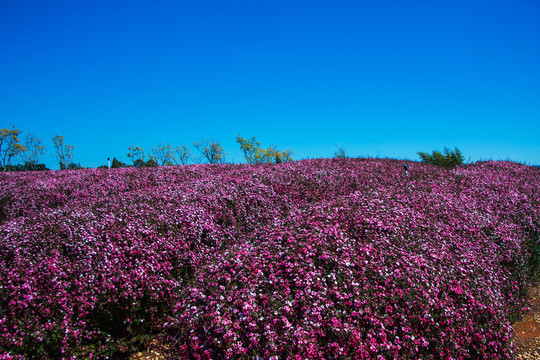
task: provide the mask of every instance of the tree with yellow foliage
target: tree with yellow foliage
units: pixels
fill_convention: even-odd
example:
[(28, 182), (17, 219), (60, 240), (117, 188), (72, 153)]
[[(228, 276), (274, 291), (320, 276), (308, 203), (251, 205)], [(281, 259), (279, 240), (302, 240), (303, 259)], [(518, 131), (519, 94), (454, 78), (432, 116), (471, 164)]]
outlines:
[(24, 146), (19, 143), (20, 142), (19, 135), (22, 131), (20, 129), (16, 129), (13, 124), (11, 129), (5, 128), (0, 129), (0, 164), (3, 170), (6, 171), (6, 166), (10, 165), (12, 158), (27, 150)]
[(188, 145), (182, 145), (180, 146), (176, 146), (174, 150), (175, 156), (174, 155), (174, 160), (177, 165), (186, 165), (191, 155), (191, 150)]
[(205, 140), (198, 142), (194, 142), (193, 146), (197, 149), (210, 164), (214, 164), (223, 163), (225, 160), (225, 150), (221, 144), (221, 143), (215, 140)]
[(164, 166), (167, 165), (172, 165), (172, 160), (174, 160), (174, 157), (172, 148), (171, 144), (164, 144), (160, 143), (157, 147), (153, 148), (152, 151), (154, 155), (154, 159), (158, 165)]
[(77, 165), (73, 163), (74, 151), (74, 145), (64, 145), (64, 136), (56, 135), (52, 140), (56, 149), (56, 156), (59, 162), (61, 170), (73, 168), (77, 168)]
[(254, 136), (250, 139), (244, 139), (241, 135), (237, 135), (236, 142), (240, 144), (241, 149), (248, 164), (273, 163), (279, 163), (292, 161), (293, 150), (288, 150), (280, 151), (275, 144), (266, 149), (262, 148), (260, 143)]
[(145, 161), (145, 153), (143, 149), (143, 148), (136, 146), (128, 146), (128, 152), (127, 157), (131, 159), (132, 160), (135, 167), (144, 167)]

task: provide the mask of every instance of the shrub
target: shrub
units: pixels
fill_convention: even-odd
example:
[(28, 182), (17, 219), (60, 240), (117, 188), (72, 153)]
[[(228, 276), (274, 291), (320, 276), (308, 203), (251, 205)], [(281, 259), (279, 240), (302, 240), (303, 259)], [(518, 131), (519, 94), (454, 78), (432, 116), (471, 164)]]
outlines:
[(126, 164), (116, 159), (116, 157), (114, 157), (112, 163), (111, 168), (124, 168), (129, 166)]
[(540, 172), (530, 167), (506, 162), (488, 162), (447, 170), (418, 163), (406, 186), (399, 186), (394, 179), (403, 171), (403, 162), (394, 160), (356, 159), (319, 159), (280, 164), (242, 165), (190, 165), (179, 167), (15, 173), (0, 173), (0, 359), (120, 358), (145, 348), (158, 337), (170, 358), (311, 359), (512, 359), (512, 321), (527, 305), (522, 292), (530, 283), (527, 275), (538, 271), (537, 259), (527, 260), (537, 251), (540, 219)]
[(339, 145), (334, 153), (334, 158), (338, 158), (343, 159), (347, 158), (347, 156), (345, 150), (340, 146)]
[(444, 167), (451, 168), (459, 165), (463, 165), (464, 161), (464, 157), (463, 156), (457, 147), (453, 150), (449, 150), (449, 149), (445, 147), (443, 153), (439, 151), (433, 151), (432, 154), (421, 152), (418, 153), (423, 162)]

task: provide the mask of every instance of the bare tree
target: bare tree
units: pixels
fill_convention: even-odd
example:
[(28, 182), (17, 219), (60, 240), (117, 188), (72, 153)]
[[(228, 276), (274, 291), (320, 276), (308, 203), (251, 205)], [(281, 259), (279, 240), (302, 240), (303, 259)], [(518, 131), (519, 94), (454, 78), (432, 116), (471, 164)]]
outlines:
[(215, 140), (203, 140), (199, 142), (194, 142), (194, 146), (210, 164), (215, 164), (224, 162), (225, 158), (225, 151), (221, 143)]
[(25, 163), (27, 162), (35, 166), (39, 164), (40, 158), (46, 153), (45, 146), (41, 144), (43, 143), (42, 139), (38, 138), (32, 133), (27, 133), (25, 143), (26, 151), (21, 153), (21, 157)]

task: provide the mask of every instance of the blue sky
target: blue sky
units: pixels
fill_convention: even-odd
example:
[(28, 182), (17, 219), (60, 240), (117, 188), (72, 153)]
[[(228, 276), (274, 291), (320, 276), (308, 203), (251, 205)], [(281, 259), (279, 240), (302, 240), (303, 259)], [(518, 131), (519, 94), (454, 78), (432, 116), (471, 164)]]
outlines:
[(108, 156), (127, 162), (127, 146), (136, 145), (148, 151), (160, 143), (179, 145), (210, 138), (220, 141), (226, 149), (228, 161), (244, 162), (235, 136), (257, 137), (265, 147), (272, 144), (295, 151), (295, 158), (331, 157), (339, 145), (351, 156), (373, 156), (418, 159), (416, 152), (457, 147), (470, 159), (510, 159), (539, 165), (540, 159), (540, 4), (537, 0), (489, 1), (460, 0), (452, 1), (283, 1), (235, 0), (149, 1), (79, 0), (59, 1), (1, 0), (0, 5), (0, 128), (12, 124), (43, 139), (48, 150), (42, 161), (56, 170), (51, 137), (63, 134), (66, 144), (75, 145), (75, 161), (90, 168), (105, 164)]

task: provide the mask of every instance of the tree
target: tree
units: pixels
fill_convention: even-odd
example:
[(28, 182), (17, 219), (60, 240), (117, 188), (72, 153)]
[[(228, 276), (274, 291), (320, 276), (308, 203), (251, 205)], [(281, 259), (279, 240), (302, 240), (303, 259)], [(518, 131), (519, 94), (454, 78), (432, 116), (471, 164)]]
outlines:
[(334, 153), (334, 157), (337, 158), (345, 159), (347, 156), (345, 150), (340, 146), (338, 146), (336, 151)]
[(144, 167), (157, 167), (158, 165), (157, 161), (156, 161), (155, 157), (150, 155), (149, 158), (150, 158), (145, 164), (144, 162)]
[(149, 155), (149, 160), (145, 162), (145, 153), (143, 149), (137, 146), (129, 146), (128, 149), (129, 151), (127, 155), (133, 162), (133, 166), (138, 168), (147, 167), (154, 167), (158, 166), (157, 159), (154, 155)]
[(203, 156), (210, 164), (215, 164), (224, 162), (225, 156), (225, 151), (221, 143), (214, 140), (204, 140), (200, 142), (194, 142), (194, 146)]
[(16, 129), (12, 124), (12, 129), (4, 128), (0, 129), (0, 157), (1, 165), (4, 171), (6, 171), (6, 166), (10, 165), (11, 159), (21, 153), (26, 151), (26, 148), (18, 143), (20, 142), (19, 135), (22, 131), (20, 129)]
[(77, 168), (81, 167), (78, 165), (73, 163), (73, 157), (74, 145), (64, 145), (64, 136), (56, 135), (52, 140), (56, 149), (56, 156), (59, 162), (61, 170), (68, 169)]
[(112, 163), (111, 168), (124, 168), (128, 166), (124, 163), (120, 161), (115, 158), (114, 157)]
[(167, 144), (165, 145), (161, 143), (156, 147), (154, 149), (153, 147), (152, 151), (155, 157), (157, 163), (163, 166), (171, 163), (171, 162), (174, 158), (173, 152), (171, 144)]
[(236, 142), (240, 144), (241, 150), (243, 151), (245, 159), (248, 164), (256, 164), (264, 162), (264, 149), (261, 148), (261, 143), (255, 139), (254, 135), (250, 140), (244, 139), (241, 135), (237, 135)]
[(430, 154), (422, 152), (417, 152), (423, 162), (440, 166), (451, 168), (464, 163), (464, 158), (461, 152), (456, 148), (452, 151), (445, 147), (444, 150), (444, 154), (439, 151), (434, 151)]
[(21, 156), (24, 162), (34, 165), (34, 167), (37, 167), (40, 159), (46, 152), (45, 148), (42, 144), (42, 139), (36, 137), (34, 134), (28, 133), (26, 137), (25, 144), (26, 151), (22, 152)]
[(73, 163), (69, 163), (66, 168), (66, 169), (71, 170), (79, 170), (84, 168), (79, 164)]
[(128, 151), (127, 157), (131, 159), (132, 160), (135, 167), (144, 167), (145, 161), (145, 153), (143, 149), (137, 146), (129, 146), (128, 149), (129, 153)]
[(180, 146), (176, 146), (174, 150), (175, 155), (173, 159), (177, 165), (186, 165), (191, 155), (191, 149), (186, 145), (182, 145)]
[(260, 142), (254, 137), (248, 140), (243, 138), (240, 134), (235, 141), (241, 145), (241, 149), (248, 164), (271, 163), (278, 163), (292, 161), (292, 150), (280, 151), (277, 146), (273, 145), (266, 149), (262, 148)]
[(19, 171), (42, 171), (49, 170), (46, 166), (46, 165), (42, 163), (40, 165), (39, 163), (35, 164), (27, 161), (23, 164), (25, 165), (19, 165), (21, 166), (21, 170)]
[(263, 153), (263, 157), (264, 161), (262, 162), (270, 163), (274, 162), (278, 164), (283, 162), (287, 162), (292, 161), (292, 150), (288, 150), (280, 151), (275, 145), (271, 145), (269, 148), (265, 149)]

